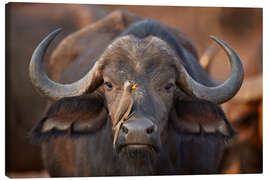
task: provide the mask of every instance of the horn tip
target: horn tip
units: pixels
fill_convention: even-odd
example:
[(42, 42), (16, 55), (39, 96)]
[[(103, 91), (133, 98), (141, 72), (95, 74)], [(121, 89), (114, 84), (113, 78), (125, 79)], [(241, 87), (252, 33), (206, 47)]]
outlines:
[(52, 32), (51, 32), (49, 36), (51, 35), (51, 37), (54, 37), (62, 31), (62, 28), (58, 28), (56, 29)]
[(211, 39), (215, 40), (219, 40), (220, 39), (215, 36), (212, 35), (208, 37), (212, 38)]
[(229, 46), (225, 41), (215, 36), (210, 36), (211, 39), (217, 42), (220, 46), (227, 47)]
[(62, 28), (57, 28), (56, 31), (55, 29), (53, 33), (56, 33), (57, 34), (61, 32), (62, 30)]

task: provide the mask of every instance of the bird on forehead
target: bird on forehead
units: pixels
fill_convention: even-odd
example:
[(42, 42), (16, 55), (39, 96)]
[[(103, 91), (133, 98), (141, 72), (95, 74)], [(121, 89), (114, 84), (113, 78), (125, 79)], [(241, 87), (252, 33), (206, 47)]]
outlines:
[(133, 89), (135, 89), (140, 86), (132, 80), (127, 80), (129, 81), (125, 81), (124, 85), (124, 89), (128, 88), (126, 87), (131, 87), (131, 91)]

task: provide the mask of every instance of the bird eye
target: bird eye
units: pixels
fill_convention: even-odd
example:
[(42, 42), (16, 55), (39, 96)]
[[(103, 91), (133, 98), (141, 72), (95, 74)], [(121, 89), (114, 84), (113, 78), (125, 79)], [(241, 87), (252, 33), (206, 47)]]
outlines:
[(112, 90), (113, 86), (112, 83), (108, 82), (104, 82), (104, 86), (105, 85), (107, 90)]
[(173, 83), (169, 83), (165, 86), (165, 90), (169, 92), (172, 88), (173, 90), (173, 87), (176, 85)]

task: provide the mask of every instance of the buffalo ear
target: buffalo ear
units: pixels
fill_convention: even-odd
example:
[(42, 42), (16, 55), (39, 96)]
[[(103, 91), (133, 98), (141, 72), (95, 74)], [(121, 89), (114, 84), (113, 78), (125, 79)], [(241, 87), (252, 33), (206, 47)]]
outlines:
[(207, 137), (219, 138), (224, 139), (224, 138), (229, 139), (235, 135), (235, 132), (229, 123), (222, 109), (217, 105), (213, 103), (203, 100), (194, 99), (185, 100), (177, 101), (174, 109), (172, 113), (172, 124), (175, 129), (180, 133), (186, 135), (202, 136)]
[(104, 126), (107, 116), (107, 112), (102, 98), (96, 95), (90, 95), (88, 96), (70, 97), (61, 99), (51, 104), (45, 116), (34, 128), (31, 133), (32, 137), (37, 140), (43, 140), (51, 136), (56, 137), (60, 135), (68, 135), (72, 136), (85, 135), (89, 134), (94, 133)]

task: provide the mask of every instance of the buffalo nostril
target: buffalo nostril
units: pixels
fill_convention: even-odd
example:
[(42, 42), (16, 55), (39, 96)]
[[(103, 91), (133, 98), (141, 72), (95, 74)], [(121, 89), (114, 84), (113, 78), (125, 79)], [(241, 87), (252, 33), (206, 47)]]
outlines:
[(124, 126), (122, 126), (122, 131), (123, 133), (128, 134), (128, 128), (127, 128)]
[(146, 129), (147, 134), (149, 134), (153, 133), (154, 129), (154, 126), (152, 126)]

